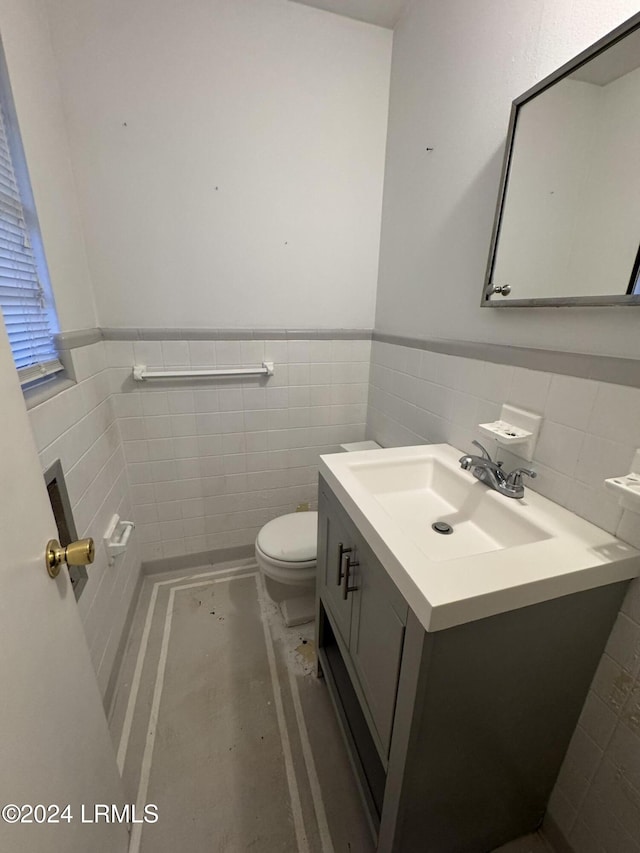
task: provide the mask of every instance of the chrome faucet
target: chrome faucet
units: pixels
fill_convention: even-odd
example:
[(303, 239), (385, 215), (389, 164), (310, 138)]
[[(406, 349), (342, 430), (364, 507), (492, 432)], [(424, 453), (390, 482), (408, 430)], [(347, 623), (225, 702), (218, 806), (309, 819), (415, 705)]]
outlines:
[(502, 462), (494, 462), (488, 452), (477, 440), (471, 442), (481, 450), (482, 456), (466, 454), (460, 458), (459, 463), (464, 470), (469, 470), (479, 480), (506, 497), (521, 499), (524, 495), (524, 486), (522, 480), (523, 474), (532, 478), (537, 476), (536, 472), (530, 469), (519, 467), (507, 474), (502, 470)]

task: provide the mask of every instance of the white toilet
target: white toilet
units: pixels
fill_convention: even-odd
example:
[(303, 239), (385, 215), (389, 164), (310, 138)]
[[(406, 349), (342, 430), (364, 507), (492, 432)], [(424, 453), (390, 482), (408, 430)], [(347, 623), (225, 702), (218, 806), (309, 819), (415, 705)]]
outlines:
[(255, 554), (258, 565), (264, 577), (267, 591), (272, 600), (279, 603), (289, 598), (300, 597), (313, 594), (315, 583), (317, 544), (317, 512), (297, 512), (278, 517), (265, 524), (259, 532), (255, 544)]
[[(309, 511), (286, 514), (270, 521), (261, 528), (255, 541), (255, 557), (264, 579), (267, 592), (270, 598), (280, 605), (285, 623), (289, 627), (313, 620), (315, 611), (315, 586), (317, 547), (317, 533), (318, 513)], [(379, 445), (374, 440), (341, 445), (341, 449), (345, 451), (379, 449)]]

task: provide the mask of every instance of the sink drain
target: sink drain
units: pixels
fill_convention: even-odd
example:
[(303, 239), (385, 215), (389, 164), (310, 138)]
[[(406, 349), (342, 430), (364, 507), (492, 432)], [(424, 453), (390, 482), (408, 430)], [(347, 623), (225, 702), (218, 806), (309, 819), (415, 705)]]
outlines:
[(453, 527), (447, 523), (442, 521), (439, 521), (432, 524), (432, 529), (437, 533), (445, 535), (453, 533)]

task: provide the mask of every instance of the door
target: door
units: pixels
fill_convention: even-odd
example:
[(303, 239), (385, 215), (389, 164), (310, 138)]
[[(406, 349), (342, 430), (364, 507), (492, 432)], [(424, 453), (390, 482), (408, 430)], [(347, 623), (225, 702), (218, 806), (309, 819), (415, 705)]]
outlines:
[(94, 673), (67, 571), (61, 571), (56, 581), (49, 578), (45, 566), (45, 546), (57, 533), (4, 326), (0, 323), (0, 631), (0, 841), (0, 850), (13, 853), (124, 853), (128, 845), (127, 825), (95, 818), (94, 804), (116, 805), (122, 812), (123, 791)]

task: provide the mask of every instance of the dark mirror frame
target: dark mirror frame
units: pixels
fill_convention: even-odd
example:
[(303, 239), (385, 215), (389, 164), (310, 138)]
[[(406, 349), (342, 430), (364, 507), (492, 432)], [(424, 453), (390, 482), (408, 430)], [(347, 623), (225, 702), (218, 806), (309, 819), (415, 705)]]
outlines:
[[(505, 154), (500, 182), (496, 214), (493, 225), (488, 263), (482, 292), (481, 307), (500, 308), (593, 306), (640, 306), (640, 294), (635, 295), (535, 298), (500, 300), (499, 290), (495, 290), (491, 282), (500, 233), (514, 143), (519, 109), (529, 101), (589, 61), (615, 44), (640, 27), (640, 12), (632, 17), (520, 96), (513, 101), (508, 130)], [(640, 251), (633, 270), (637, 275), (640, 258)]]

